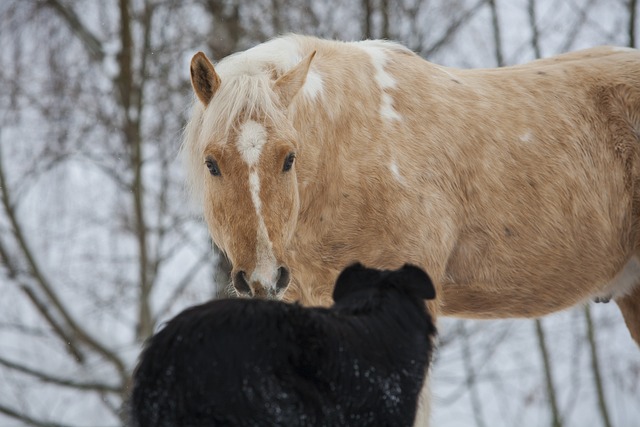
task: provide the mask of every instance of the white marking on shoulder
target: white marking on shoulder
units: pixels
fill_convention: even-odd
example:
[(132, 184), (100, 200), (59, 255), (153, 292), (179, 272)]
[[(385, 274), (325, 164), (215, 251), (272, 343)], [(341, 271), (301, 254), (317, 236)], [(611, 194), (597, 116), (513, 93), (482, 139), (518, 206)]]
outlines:
[(376, 69), (375, 79), (378, 84), (382, 89), (393, 88), (396, 86), (396, 82), (391, 75), (386, 72), (384, 68), (388, 58), (386, 53), (383, 48), (367, 46), (363, 46), (363, 49), (370, 55), (375, 71)]
[(388, 120), (400, 120), (401, 118), (400, 114), (393, 108), (393, 101), (391, 95), (387, 94), (388, 93), (383, 93), (381, 102), (380, 111), (381, 116)]
[(257, 164), (264, 145), (267, 140), (267, 136), (265, 127), (253, 120), (249, 120), (241, 125), (239, 135), (237, 141), (237, 148), (244, 161), (251, 167)]
[(393, 160), (392, 160), (389, 166), (391, 172), (393, 177), (400, 183), (403, 185), (407, 184), (406, 183), (404, 178), (400, 173), (397, 163)]
[(520, 136), (519, 138), (521, 142), (531, 142), (533, 139), (531, 131), (527, 131), (521, 135)]
[(392, 96), (385, 91), (388, 89), (392, 89), (397, 86), (397, 82), (384, 68), (388, 60), (387, 54), (382, 44), (366, 43), (362, 43), (360, 47), (368, 53), (372, 60), (372, 64), (375, 70), (375, 79), (382, 92), (380, 110), (380, 115), (387, 120), (401, 120), (400, 114), (394, 109)]
[(640, 286), (640, 261), (637, 256), (634, 256), (626, 263), (621, 271), (604, 287), (603, 291), (596, 295), (603, 298), (610, 298), (614, 299), (622, 297), (629, 294), (636, 286)]

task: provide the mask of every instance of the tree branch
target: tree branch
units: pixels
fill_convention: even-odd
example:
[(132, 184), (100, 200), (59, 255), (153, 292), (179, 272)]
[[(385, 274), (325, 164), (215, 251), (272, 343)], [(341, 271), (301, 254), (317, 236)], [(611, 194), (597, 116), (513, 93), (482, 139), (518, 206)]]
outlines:
[(477, 378), (473, 364), (471, 354), (469, 343), (469, 335), (466, 329), (466, 325), (464, 320), (458, 321), (458, 328), (461, 339), (463, 364), (466, 372), (466, 378), (465, 382), (468, 388), (470, 395), (470, 399), (475, 423), (477, 427), (485, 427), (481, 401), (476, 385), (477, 381)]
[(498, 68), (504, 66), (504, 59), (501, 38), (501, 31), (496, 4), (496, 0), (488, 0), (491, 12), (494, 41), (495, 55)]
[(531, 44), (534, 51), (534, 55), (536, 59), (541, 58), (542, 56), (539, 40), (539, 31), (537, 23), (536, 13), (535, 0), (528, 0), (528, 16), (532, 34), (531, 37)]
[(122, 387), (100, 383), (80, 382), (58, 377), (17, 363), (4, 358), (0, 356), (0, 364), (14, 370), (36, 378), (44, 382), (75, 389), (93, 391), (114, 393), (118, 394), (122, 393)]
[(64, 5), (59, 0), (43, 0), (43, 5), (50, 7), (56, 11), (69, 26), (72, 31), (78, 36), (87, 50), (91, 58), (95, 61), (101, 61), (104, 57), (104, 52), (100, 40), (85, 27), (81, 22), (74, 10)]
[(52, 286), (42, 272), (27, 242), (17, 218), (9, 196), (9, 191), (4, 173), (2, 154), (2, 150), (0, 148), (0, 197), (10, 224), (12, 229), (12, 233), (26, 261), (29, 268), (30, 274), (43, 292), (47, 296), (48, 300), (62, 317), (74, 336), (84, 343), (98, 352), (106, 359), (111, 361), (121, 376), (123, 381), (129, 376), (123, 362), (111, 351), (98, 342), (73, 319), (68, 311), (54, 291)]
[(84, 363), (85, 357), (74, 339), (66, 333), (61, 325), (54, 319), (44, 303), (39, 300), (33, 291), (26, 285), (22, 284), (21, 289), (25, 292), (32, 303), (45, 319), (52, 328), (57, 336), (62, 340), (65, 348), (75, 359), (79, 363)]
[[(151, 335), (153, 328), (151, 312), (149, 302), (151, 290), (151, 282), (149, 276), (150, 269), (146, 220), (144, 202), (143, 155), (143, 140), (141, 135), (139, 102), (141, 97), (140, 91), (141, 87), (134, 75), (133, 62), (134, 44), (132, 34), (132, 24), (129, 0), (119, 0), (120, 22), (120, 37), (122, 46), (118, 59), (120, 67), (120, 72), (117, 78), (121, 108), (125, 112), (124, 135), (125, 142), (130, 148), (129, 163), (134, 176), (131, 185), (135, 222), (135, 236), (138, 248), (138, 261), (139, 299), (138, 322), (136, 333), (137, 340), (141, 340)], [(133, 107), (137, 109), (135, 116), (131, 115)]]
[(391, 39), (389, 28), (389, 16), (390, 10), (388, 0), (380, 0), (380, 8), (382, 17), (381, 32), (381, 39)]
[(588, 342), (591, 354), (591, 366), (594, 377), (594, 381), (597, 393), (598, 403), (598, 407), (603, 423), (604, 427), (611, 427), (612, 425), (610, 420), (602, 383), (602, 378), (597, 351), (597, 346), (595, 336), (595, 326), (594, 326), (591, 314), (590, 306), (587, 304), (584, 309), (585, 321), (586, 321)]
[(362, 23), (364, 28), (363, 31), (364, 39), (373, 39), (372, 28), (372, 21), (373, 9), (372, 0), (362, 0), (363, 16)]
[(581, 7), (573, 2), (571, 2), (572, 9), (577, 10), (577, 14), (579, 15), (579, 18), (568, 33), (565, 39), (560, 48), (559, 52), (565, 52), (570, 50), (574, 43), (577, 36), (587, 20), (588, 16), (588, 9), (592, 7), (596, 0), (590, 0), (582, 7)]
[(629, 35), (628, 46), (632, 48), (636, 48), (636, 28), (637, 0), (629, 0), (628, 4), (629, 16), (628, 33)]
[(443, 35), (429, 47), (420, 50), (421, 56), (428, 57), (432, 55), (448, 43), (453, 36), (465, 22), (469, 20), (488, 0), (479, 0), (477, 3), (456, 19), (451, 23)]
[(67, 425), (38, 420), (27, 416), (15, 410), (4, 405), (0, 404), (0, 413), (15, 419), (21, 421), (26, 424), (35, 427), (72, 427), (69, 425)]
[(540, 319), (535, 319), (536, 336), (537, 338), (539, 349), (542, 359), (546, 385), (548, 402), (551, 410), (552, 418), (551, 426), (555, 427), (562, 427), (563, 423), (558, 409), (557, 400), (553, 379), (550, 360), (549, 353), (546, 343), (546, 336)]
[(192, 283), (192, 279), (203, 266), (210, 257), (208, 252), (203, 254), (199, 260), (195, 262), (192, 266), (174, 288), (174, 292), (172, 293), (171, 297), (167, 299), (163, 307), (157, 311), (153, 323), (156, 323), (158, 318), (163, 317), (171, 308), (190, 283)]

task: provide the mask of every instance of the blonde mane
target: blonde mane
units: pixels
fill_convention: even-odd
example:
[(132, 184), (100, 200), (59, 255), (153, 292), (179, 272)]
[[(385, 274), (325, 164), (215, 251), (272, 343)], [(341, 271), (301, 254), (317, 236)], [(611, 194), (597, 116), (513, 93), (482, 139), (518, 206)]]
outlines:
[[(181, 153), (188, 175), (187, 179), (190, 193), (200, 207), (203, 190), (203, 178), (207, 174), (203, 159), (203, 152), (207, 145), (212, 142), (224, 145), (231, 130), (237, 126), (238, 122), (248, 118), (267, 119), (274, 123), (282, 122), (285, 118), (272, 87), (274, 77), (283, 74), (297, 64), (303, 57), (301, 50), (301, 40), (306, 37), (291, 35), (269, 41), (252, 49), (229, 56), (216, 64), (216, 70), (222, 82), (207, 108), (194, 96), (192, 103), (192, 115), (184, 130)], [(213, 134), (215, 141), (210, 139)]]

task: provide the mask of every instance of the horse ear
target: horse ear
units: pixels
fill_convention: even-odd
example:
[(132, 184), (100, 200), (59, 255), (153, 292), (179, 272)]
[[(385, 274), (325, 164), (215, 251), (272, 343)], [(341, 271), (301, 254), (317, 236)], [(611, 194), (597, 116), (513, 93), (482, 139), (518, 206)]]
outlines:
[(213, 96), (220, 86), (221, 81), (213, 66), (213, 65), (203, 52), (198, 52), (192, 58), (190, 67), (191, 81), (195, 93), (201, 102), (206, 106), (207, 106)]
[(425, 271), (418, 267), (410, 264), (406, 264), (401, 268), (392, 272), (389, 280), (394, 284), (396, 288), (401, 289), (414, 294), (421, 298), (429, 300), (435, 298), (436, 294), (435, 288), (430, 277)]
[(283, 106), (289, 106), (293, 98), (304, 85), (311, 63), (317, 51), (314, 50), (292, 69), (279, 78), (274, 84), (274, 90), (278, 95)]

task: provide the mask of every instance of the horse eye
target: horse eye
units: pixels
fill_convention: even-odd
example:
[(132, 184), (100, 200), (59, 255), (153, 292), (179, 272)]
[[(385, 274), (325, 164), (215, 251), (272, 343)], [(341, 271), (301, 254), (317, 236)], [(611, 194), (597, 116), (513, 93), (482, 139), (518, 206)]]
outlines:
[(210, 158), (205, 159), (205, 164), (209, 171), (212, 176), (220, 176), (221, 174), (219, 167), (216, 161)]
[(295, 158), (295, 153), (289, 153), (285, 159), (283, 167), (283, 172), (287, 172), (288, 171), (292, 168)]

